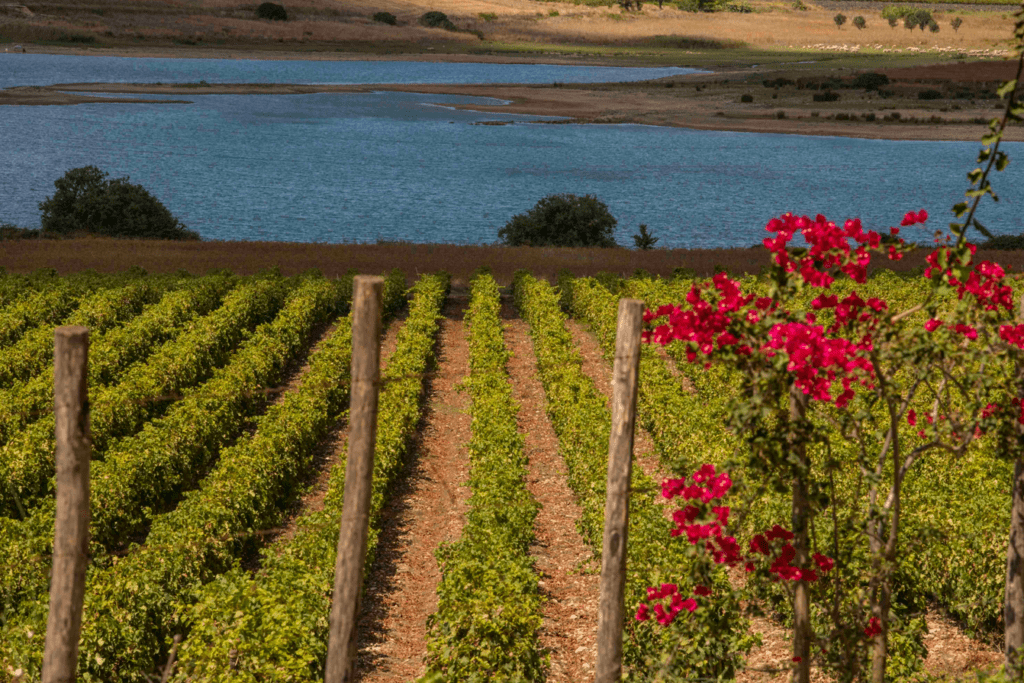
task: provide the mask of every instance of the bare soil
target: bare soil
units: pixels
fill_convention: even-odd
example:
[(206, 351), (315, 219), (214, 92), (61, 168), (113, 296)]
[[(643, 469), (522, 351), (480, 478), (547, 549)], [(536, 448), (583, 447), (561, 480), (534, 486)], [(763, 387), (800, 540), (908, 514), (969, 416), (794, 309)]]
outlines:
[(452, 295), (446, 304), (438, 345), (438, 366), (429, 380), (426, 406), (408, 470), (383, 514), (386, 521), (380, 536), (376, 559), (368, 577), (359, 626), (360, 637), (356, 668), (358, 680), (368, 683), (407, 683), (425, 673), (427, 618), (436, 611), (440, 572), (433, 552), (442, 543), (454, 541), (460, 536), (470, 490), (466, 484), (469, 472), (468, 453), (465, 446), (470, 436), (469, 397), (456, 386), (469, 374), (468, 346), (463, 318), (469, 298)]
[(596, 641), (600, 567), (593, 554), (577, 531), (580, 510), (566, 481), (567, 471), (558, 451), (558, 441), (545, 410), (545, 395), (537, 374), (533, 347), (526, 323), (515, 314), (507, 299), (503, 304), (506, 344), (513, 354), (508, 367), (514, 398), (519, 404), (518, 422), (529, 460), (527, 487), (541, 506), (535, 525), (535, 542), (531, 550), (541, 577), (540, 587), (546, 599), (539, 644), (550, 652), (551, 661), (547, 680), (553, 683), (572, 683), (593, 677), (593, 664), (596, 660)]

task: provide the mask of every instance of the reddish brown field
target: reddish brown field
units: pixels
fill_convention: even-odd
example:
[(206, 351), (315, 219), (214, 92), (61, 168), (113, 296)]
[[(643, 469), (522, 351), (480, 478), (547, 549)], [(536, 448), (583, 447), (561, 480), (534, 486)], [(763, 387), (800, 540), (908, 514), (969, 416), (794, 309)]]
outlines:
[[(376, 273), (398, 267), (411, 278), (420, 273), (448, 270), (457, 284), (464, 284), (481, 265), (489, 267), (500, 284), (508, 284), (516, 270), (525, 268), (537, 276), (553, 280), (563, 268), (580, 277), (603, 272), (631, 275), (640, 268), (656, 275), (668, 276), (677, 268), (687, 268), (701, 275), (711, 275), (718, 266), (735, 274), (758, 273), (767, 263), (767, 251), (760, 246), (746, 249), (657, 249), (653, 250), (544, 248), (400, 243), (377, 244), (317, 244), (265, 242), (175, 242), (92, 238), (93, 239), (0, 241), (0, 267), (12, 273), (28, 273), (41, 268), (53, 268), (62, 274), (92, 269), (102, 272), (120, 272), (137, 265), (154, 274), (184, 270), (197, 275), (224, 268), (238, 274), (251, 274), (267, 268), (277, 268), (288, 276), (316, 268), (328, 276), (339, 276), (351, 269), (364, 273)], [(978, 260), (993, 259), (1018, 272), (1024, 269), (1024, 251), (978, 251)], [(888, 266), (904, 272), (924, 266), (924, 250)]]

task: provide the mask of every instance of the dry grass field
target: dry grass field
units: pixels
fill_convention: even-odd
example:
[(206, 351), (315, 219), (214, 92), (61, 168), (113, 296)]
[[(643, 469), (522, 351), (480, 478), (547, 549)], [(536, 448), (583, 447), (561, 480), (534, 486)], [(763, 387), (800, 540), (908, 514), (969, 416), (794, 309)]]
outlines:
[[(849, 22), (839, 30), (832, 20), (836, 11), (805, 2), (806, 10), (795, 9), (791, 1), (755, 0), (748, 3), (753, 12), (695, 13), (651, 2), (638, 11), (622, 11), (619, 7), (525, 0), (303, 0), (285, 3), (290, 15), (287, 23), (255, 19), (255, 3), (241, 4), (234, 0), (41, 0), (24, 6), (0, 5), (0, 41), (88, 47), (254, 48), (276, 50), (464, 53), (479, 52), (576, 51), (607, 58), (679, 60), (687, 55), (743, 48), (758, 51), (903, 54), (990, 55), (1004, 50), (1011, 33), (1011, 7), (935, 12), (939, 33), (890, 27), (880, 16), (881, 4), (870, 4), (871, 9), (845, 10), (850, 19), (861, 13), (868, 24), (860, 31)], [(461, 30), (456, 32), (421, 27), (416, 21), (425, 11), (444, 11)], [(371, 16), (377, 11), (389, 11), (399, 18), (396, 27), (372, 21)], [(963, 25), (955, 33), (949, 25), (953, 16), (963, 17)], [(612, 48), (613, 52), (593, 52), (595, 46)], [(614, 52), (629, 47), (633, 52)]]

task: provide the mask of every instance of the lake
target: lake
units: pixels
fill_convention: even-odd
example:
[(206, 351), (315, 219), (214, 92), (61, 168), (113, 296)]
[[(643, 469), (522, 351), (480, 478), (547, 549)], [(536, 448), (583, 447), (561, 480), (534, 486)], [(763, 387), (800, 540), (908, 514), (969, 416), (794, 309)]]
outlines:
[[(0, 110), (0, 135), (5, 147), (0, 167), (0, 219), (29, 227), (39, 225), (38, 203), (53, 193), (53, 181), (70, 168), (91, 164), (144, 185), (189, 227), (209, 239), (326, 242), (393, 240), (471, 244), (494, 242), (503, 223), (550, 193), (593, 194), (605, 201), (620, 224), (615, 238), (624, 245), (642, 222), (668, 247), (750, 246), (763, 239), (765, 222), (782, 212), (823, 213), (836, 221), (857, 216), (874, 229), (897, 225), (905, 210), (925, 208), (943, 225), (951, 205), (962, 199), (979, 142), (915, 142), (689, 130), (632, 125), (570, 125), (536, 117), (453, 110), (452, 103), (495, 103), (494, 99), (387, 92), (296, 95), (186, 95), (192, 104), (99, 104), (41, 107), (5, 107)], [(529, 71), (542, 80), (646, 78), (667, 75), (664, 69), (596, 70), (552, 66), (537, 72), (533, 65), (451, 64), (396, 62), (245, 62), (233, 60), (118, 60), (114, 58), (64, 57), (57, 70), (32, 74), (38, 82), (131, 81), (286, 82), (336, 82), (473, 82), (473, 78), (522, 83)], [(987, 202), (978, 217), (997, 234), (1024, 233), (1024, 142), (1004, 145), (1014, 163), (992, 180), (1002, 202)], [(364, 81), (341, 81), (319, 69), (344, 69), (363, 74)], [(14, 61), (39, 55), (0, 55), (0, 75)]]

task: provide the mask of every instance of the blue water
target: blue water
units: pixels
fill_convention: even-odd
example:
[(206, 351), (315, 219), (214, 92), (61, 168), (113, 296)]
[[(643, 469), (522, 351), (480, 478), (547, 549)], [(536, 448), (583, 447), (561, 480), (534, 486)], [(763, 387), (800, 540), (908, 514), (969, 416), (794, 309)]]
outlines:
[(0, 88), (22, 85), (45, 85), (75, 83), (193, 83), (204, 80), (210, 83), (300, 83), (304, 84), (467, 83), (619, 82), (645, 80), (698, 72), (697, 69), (676, 67), (648, 68), (524, 64), (450, 63), (398, 61), (191, 59), (141, 58), (0, 53)]
[[(825, 215), (836, 220), (859, 216), (873, 229), (895, 225), (906, 210), (925, 208), (943, 225), (951, 205), (962, 199), (979, 145), (973, 142), (903, 142), (785, 135), (699, 131), (630, 125), (552, 125), (534, 117), (453, 110), (445, 105), (495, 100), (405, 93), (283, 95), (189, 95), (191, 104), (112, 104), (0, 108), (0, 220), (31, 227), (39, 225), (38, 203), (53, 193), (53, 181), (70, 168), (90, 164), (144, 185), (187, 225), (209, 239), (313, 241), (323, 242), (395, 240), (476, 244), (496, 241), (499, 227), (545, 195), (558, 192), (591, 193), (606, 202), (619, 223), (617, 241), (629, 245), (639, 223), (646, 223), (666, 247), (750, 246), (762, 240), (766, 221), (785, 211)], [(987, 204), (978, 217), (997, 234), (1024, 233), (1024, 143), (1004, 145), (1014, 163), (992, 180), (1003, 201)], [(908, 236), (924, 241), (931, 236), (921, 230)], [(475, 125), (484, 121), (508, 121), (511, 125)]]

